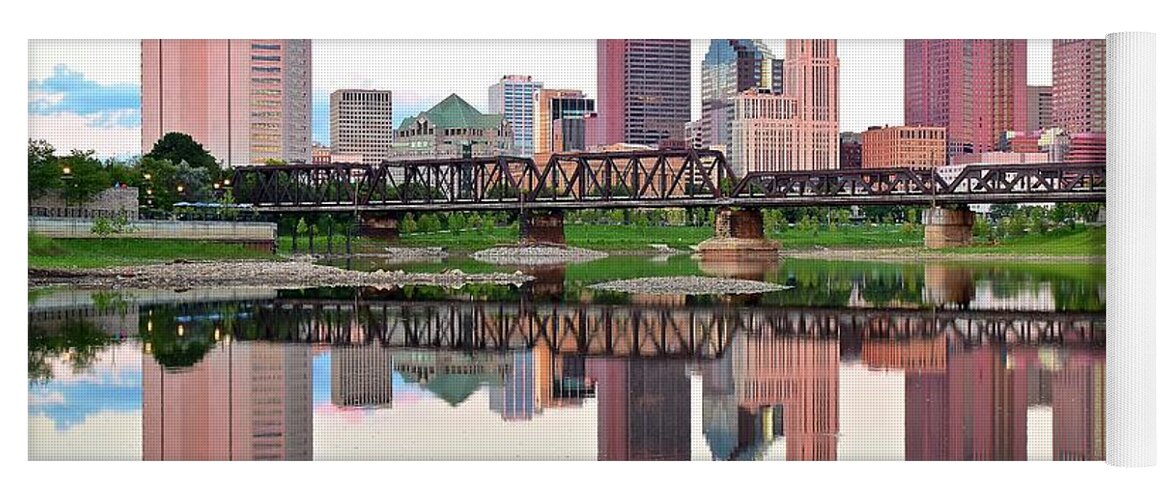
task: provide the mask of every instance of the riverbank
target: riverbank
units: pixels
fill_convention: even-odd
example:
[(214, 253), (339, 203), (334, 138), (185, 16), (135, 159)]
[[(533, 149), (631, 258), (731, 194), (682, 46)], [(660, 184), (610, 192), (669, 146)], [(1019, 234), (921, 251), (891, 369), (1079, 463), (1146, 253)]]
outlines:
[(414, 273), (377, 271), (373, 272), (355, 271), (298, 261), (271, 262), (249, 261), (216, 261), (212, 262), (184, 262), (98, 269), (29, 269), (28, 287), (55, 285), (68, 285), (79, 288), (124, 289), (146, 289), (150, 288), (181, 289), (196, 287), (254, 287), (259, 286), (282, 289), (342, 286), (377, 286), (430, 285), (456, 288), (468, 284), (494, 284), (519, 286), (534, 278), (518, 273), (496, 273), (466, 274), (459, 270), (440, 273)]
[(243, 260), (274, 261), (282, 258), (269, 252), (247, 246), (243, 244), (184, 240), (152, 240), (121, 238), (87, 239), (52, 239), (30, 232), (28, 236), (28, 268), (51, 269), (84, 269), (153, 264), (173, 261), (177, 259), (198, 260)]
[[(972, 247), (938, 250), (923, 249), (922, 228), (891, 225), (846, 225), (837, 228), (803, 229), (793, 228), (769, 233), (769, 238), (782, 243), (782, 255), (803, 258), (852, 260), (1051, 260), (1100, 260), (1105, 258), (1106, 227), (1063, 228), (1043, 234), (1008, 237), (994, 244), (979, 237)], [(29, 233), (28, 266), (41, 269), (83, 269), (154, 264), (179, 260), (235, 260), (280, 261), (286, 259), (292, 243), (286, 236), (279, 239), (280, 252), (276, 254), (238, 244), (194, 241), (119, 239), (56, 240)], [(685, 251), (712, 235), (708, 227), (667, 226), (569, 225), (565, 229), (568, 246), (618, 255), (662, 255), (663, 247)], [(387, 247), (440, 247), (452, 254), (468, 254), (498, 246), (513, 246), (518, 240), (514, 226), (451, 232), (406, 234), (398, 241), (388, 243), (365, 239), (355, 240), (351, 250), (355, 255), (388, 256)], [(323, 239), (314, 243), (315, 253), (326, 253), (327, 247)], [(339, 255), (345, 251), (344, 243), (338, 243), (336, 234), (333, 251)], [(306, 241), (298, 244), (300, 252), (307, 251)]]

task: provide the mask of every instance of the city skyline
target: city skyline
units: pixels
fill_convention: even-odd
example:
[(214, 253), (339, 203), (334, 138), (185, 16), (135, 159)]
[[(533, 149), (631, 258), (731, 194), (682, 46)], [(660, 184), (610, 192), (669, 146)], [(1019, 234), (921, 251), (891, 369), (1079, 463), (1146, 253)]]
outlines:
[[(329, 93), (340, 88), (366, 88), (392, 91), (395, 123), (431, 107), (454, 92), (479, 109), (488, 109), (488, 87), (507, 74), (528, 74), (551, 88), (581, 89), (590, 97), (597, 97), (595, 40), (515, 40), (479, 41), (433, 40), (319, 40), (313, 41), (312, 140), (324, 144), (329, 142)], [(141, 128), (139, 40), (96, 41), (32, 40), (29, 51), (29, 137), (44, 138), (60, 150), (93, 149), (100, 157), (140, 155)], [(902, 39), (880, 40), (841, 40), (840, 130), (861, 132), (871, 125), (902, 125)], [(1028, 44), (1028, 84), (1051, 85), (1050, 40), (1030, 40)], [(700, 118), (701, 62), (709, 45), (708, 39), (691, 40), (691, 118)], [(779, 58), (784, 58), (784, 40), (763, 40)], [(389, 50), (396, 51), (397, 64), (385, 64)], [(487, 49), (494, 49), (491, 57), (480, 54)]]

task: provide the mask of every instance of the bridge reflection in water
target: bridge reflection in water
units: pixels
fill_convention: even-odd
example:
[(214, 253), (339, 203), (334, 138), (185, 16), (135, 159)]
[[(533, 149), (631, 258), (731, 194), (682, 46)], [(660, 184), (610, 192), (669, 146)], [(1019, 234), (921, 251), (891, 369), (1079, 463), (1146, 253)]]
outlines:
[[(868, 373), (902, 374), (901, 401), (884, 401), (903, 408), (904, 443), (887, 457), (914, 460), (1023, 460), (1029, 457), (1030, 413), (1041, 407), (1052, 415), (1051, 457), (1066, 460), (1101, 460), (1104, 456), (1103, 414), (1105, 317), (1095, 313), (877, 308), (837, 308), (718, 305), (680, 307), (670, 301), (633, 299), (634, 304), (518, 302), (337, 300), (281, 297), (176, 306), (154, 305), (137, 308), (137, 335), (143, 341), (143, 459), (312, 459), (314, 454), (312, 393), (315, 357), (328, 352), (329, 405), (340, 410), (395, 411), (396, 384), (418, 387), (447, 402), (454, 412), (478, 391), (487, 390), (488, 408), (505, 422), (530, 421), (567, 409), (595, 408), (598, 460), (683, 460), (693, 458), (696, 438), (718, 459), (838, 460), (846, 437), (843, 401), (868, 396), (843, 387), (843, 373), (861, 366)], [(30, 313), (30, 321), (51, 335), (62, 325)], [(501, 449), (500, 457), (526, 457), (524, 449)]]

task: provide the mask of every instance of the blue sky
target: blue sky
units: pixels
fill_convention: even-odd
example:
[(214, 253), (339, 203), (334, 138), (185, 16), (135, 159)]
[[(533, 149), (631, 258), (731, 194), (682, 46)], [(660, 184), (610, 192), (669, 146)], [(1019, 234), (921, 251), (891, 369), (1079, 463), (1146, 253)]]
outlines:
[[(394, 123), (426, 109), (454, 92), (486, 113), (488, 87), (505, 74), (530, 74), (550, 88), (574, 88), (596, 97), (594, 40), (313, 40), (312, 136), (316, 142), (328, 143), (328, 93), (340, 88), (374, 88), (392, 90)], [(29, 45), (29, 138), (46, 139), (60, 150), (93, 149), (101, 156), (128, 156), (140, 154), (140, 107), (139, 42), (135, 40), (30, 40)], [(841, 130), (863, 130), (869, 125), (902, 124), (902, 40), (839, 40)], [(1049, 84), (1049, 41), (1031, 40), (1029, 46), (1029, 84)], [(693, 114), (698, 118), (700, 85), (699, 65), (710, 41), (694, 40), (692, 44), (693, 76)], [(783, 57), (783, 40), (764, 40), (778, 57)]]

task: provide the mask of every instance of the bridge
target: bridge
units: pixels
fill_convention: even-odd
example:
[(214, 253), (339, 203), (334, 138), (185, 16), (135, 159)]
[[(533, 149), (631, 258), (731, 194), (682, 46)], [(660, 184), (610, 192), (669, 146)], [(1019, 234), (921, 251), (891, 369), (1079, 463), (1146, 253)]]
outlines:
[[(934, 168), (911, 167), (772, 172), (754, 172), (737, 177), (720, 151), (694, 149), (554, 154), (542, 165), (532, 159), (512, 156), (392, 161), (374, 165), (355, 164), (247, 166), (235, 169), (233, 184), (235, 199), (252, 205), (258, 212), (358, 212), (375, 227), (398, 227), (392, 220), (396, 213), (434, 211), (521, 211), (523, 240), (527, 235), (537, 242), (564, 243), (560, 223), (562, 210), (630, 208), (714, 207), (728, 223), (717, 222), (717, 238), (764, 238), (756, 233), (760, 208), (775, 207), (896, 205), (957, 206), (979, 203), (1065, 202), (1105, 202), (1105, 163), (1059, 163), (967, 166), (951, 176)], [(971, 214), (963, 209), (958, 216), (947, 212), (924, 215), (927, 225), (970, 227)], [(549, 212), (530, 219), (530, 211)], [(746, 218), (737, 221), (733, 206)], [(722, 224), (729, 234), (720, 234)]]
[(967, 345), (994, 343), (1102, 347), (1105, 341), (1105, 315), (1100, 313), (998, 311), (822, 308), (814, 307), (748, 307), (706, 306), (682, 308), (663, 305), (607, 305), (572, 303), (440, 302), (377, 302), (325, 299), (277, 298), (272, 304), (254, 308), (251, 315), (266, 339), (331, 344), (361, 344), (376, 342), (388, 347), (463, 350), (503, 350), (530, 349), (542, 342), (556, 354), (604, 356), (719, 358), (735, 336), (771, 336), (883, 342), (944, 338)]

